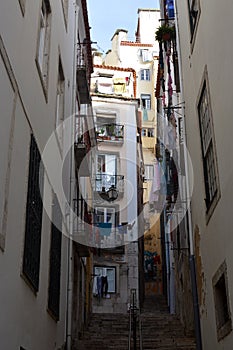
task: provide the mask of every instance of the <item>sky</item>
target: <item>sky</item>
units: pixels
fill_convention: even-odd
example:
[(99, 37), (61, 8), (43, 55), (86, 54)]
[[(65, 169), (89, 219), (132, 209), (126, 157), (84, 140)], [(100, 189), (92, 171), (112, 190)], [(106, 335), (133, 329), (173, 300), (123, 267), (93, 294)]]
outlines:
[(88, 12), (89, 20), (89, 24), (91, 28), (91, 39), (93, 42), (97, 42), (97, 44), (93, 44), (92, 47), (106, 53), (107, 50), (111, 48), (111, 39), (117, 28), (118, 29), (123, 29), (128, 30), (128, 40), (135, 41), (135, 32), (137, 28), (137, 22), (138, 16), (137, 12), (138, 8), (154, 8), (159, 9), (159, 0), (87, 0)]

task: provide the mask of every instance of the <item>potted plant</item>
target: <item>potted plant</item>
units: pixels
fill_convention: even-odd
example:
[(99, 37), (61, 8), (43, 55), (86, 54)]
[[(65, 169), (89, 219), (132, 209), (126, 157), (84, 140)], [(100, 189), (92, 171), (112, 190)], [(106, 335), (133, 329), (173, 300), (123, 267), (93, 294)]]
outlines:
[(163, 24), (156, 30), (155, 35), (155, 39), (160, 42), (163, 42), (172, 40), (175, 36), (175, 28), (173, 25), (172, 27), (167, 24)]

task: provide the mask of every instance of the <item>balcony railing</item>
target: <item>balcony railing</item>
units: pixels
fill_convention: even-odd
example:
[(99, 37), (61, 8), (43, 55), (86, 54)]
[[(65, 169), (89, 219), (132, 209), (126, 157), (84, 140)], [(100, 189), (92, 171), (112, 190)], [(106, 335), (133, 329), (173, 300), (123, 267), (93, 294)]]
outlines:
[(123, 143), (124, 139), (124, 125), (116, 124), (105, 124), (96, 127), (96, 133), (97, 141), (112, 141), (120, 143)]
[(114, 186), (119, 193), (119, 194), (124, 192), (124, 176), (122, 175), (114, 175), (103, 173), (99, 173), (95, 175), (94, 184), (94, 190), (97, 192), (103, 193), (107, 192), (110, 188), (110, 187)]
[(76, 75), (77, 93), (78, 97), (79, 95), (79, 100), (81, 104), (90, 104), (91, 100), (90, 96), (88, 78), (87, 73), (87, 69), (85, 59), (85, 51), (84, 49), (80, 44), (77, 49), (77, 64)]

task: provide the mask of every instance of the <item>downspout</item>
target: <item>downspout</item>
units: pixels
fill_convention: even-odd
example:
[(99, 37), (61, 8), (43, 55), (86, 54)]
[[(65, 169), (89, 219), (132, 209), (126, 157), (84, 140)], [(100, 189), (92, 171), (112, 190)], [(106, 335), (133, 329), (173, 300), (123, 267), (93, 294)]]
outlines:
[(76, 72), (77, 50), (77, 33), (79, 8), (76, 2), (74, 4), (75, 13), (74, 16), (74, 42), (73, 65), (73, 71), (72, 94), (72, 113), (70, 126), (71, 128), (70, 132), (71, 140), (70, 165), (70, 177), (69, 200), (70, 211), (69, 214), (69, 222), (68, 261), (68, 270), (67, 293), (67, 303), (66, 326), (66, 350), (71, 350), (72, 340), (72, 318), (73, 286), (73, 252), (72, 250), (73, 246), (73, 242), (72, 238), (73, 234), (73, 222), (74, 218), (73, 205), (73, 193), (75, 184), (74, 173), (74, 152), (75, 130), (75, 125), (76, 103)]
[[(202, 340), (200, 318), (200, 314), (198, 296), (197, 285), (196, 272), (195, 255), (193, 241), (193, 229), (192, 222), (191, 211), (189, 203), (191, 200), (190, 187), (189, 178), (188, 159), (186, 143), (186, 128), (184, 115), (182, 116), (183, 122), (184, 148), (185, 177), (186, 193), (187, 199), (187, 203), (188, 227), (189, 249), (190, 275), (191, 273), (191, 284), (193, 300), (194, 316), (195, 330), (196, 342), (196, 346), (197, 350), (202, 350)], [(179, 30), (177, 13), (178, 15), (177, 6), (177, 0), (174, 0), (175, 12), (175, 22), (177, 37), (178, 38), (177, 42), (178, 60), (180, 76), (181, 83), (180, 84), (180, 93), (182, 101), (184, 101), (183, 86), (183, 79), (182, 68), (181, 55)]]

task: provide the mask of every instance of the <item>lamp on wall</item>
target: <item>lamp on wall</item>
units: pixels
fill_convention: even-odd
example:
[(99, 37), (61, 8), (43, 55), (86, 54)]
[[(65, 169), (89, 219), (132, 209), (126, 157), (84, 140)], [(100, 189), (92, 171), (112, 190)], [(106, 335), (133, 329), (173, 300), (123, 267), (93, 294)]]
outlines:
[(108, 197), (108, 201), (112, 201), (116, 200), (118, 196), (118, 192), (114, 185), (112, 185), (107, 192)]

